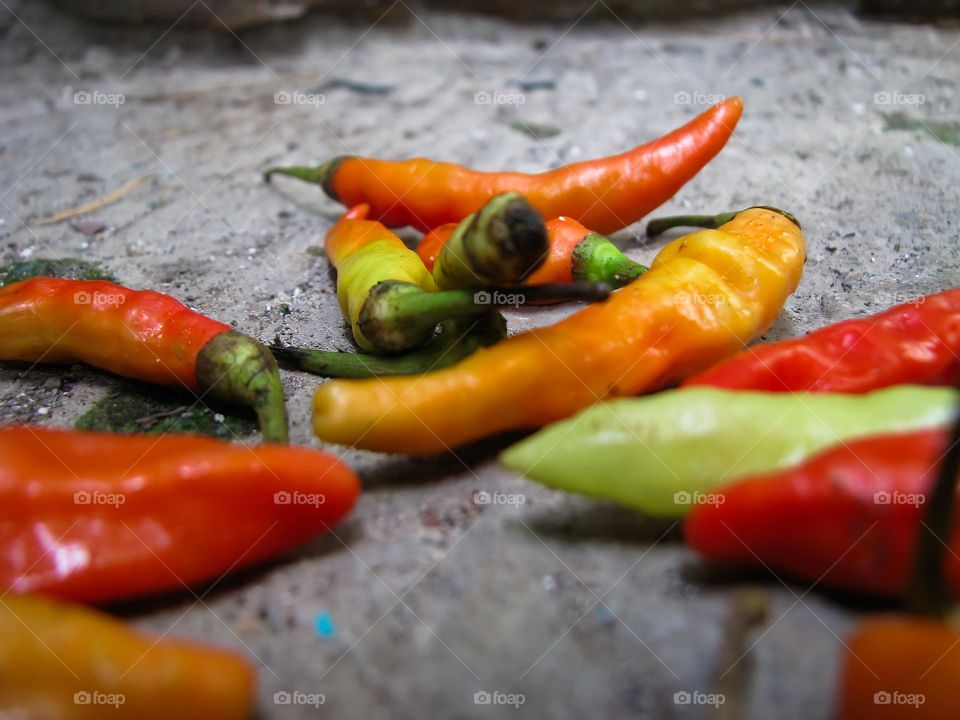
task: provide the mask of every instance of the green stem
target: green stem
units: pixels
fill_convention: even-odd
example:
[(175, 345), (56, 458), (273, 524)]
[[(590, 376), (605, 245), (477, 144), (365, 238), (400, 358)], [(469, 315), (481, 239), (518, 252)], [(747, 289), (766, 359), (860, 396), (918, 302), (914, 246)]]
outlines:
[(433, 275), (439, 289), (444, 290), (520, 282), (542, 264), (548, 253), (549, 241), (542, 217), (523, 196), (512, 192), (498, 195), (489, 200), (479, 211), (463, 220), (443, 247), (434, 265)]
[(939, 473), (926, 502), (928, 508), (920, 528), (916, 552), (916, 561), (908, 599), (908, 606), (913, 613), (944, 618), (951, 606), (951, 600), (944, 563), (951, 540), (958, 479), (960, 472), (960, 412), (952, 428), (946, 452), (941, 461)]
[(618, 288), (630, 283), (648, 270), (647, 267), (627, 257), (606, 237), (597, 233), (590, 232), (574, 248), (572, 261), (574, 281), (604, 282), (614, 288)]
[(335, 200), (339, 200), (333, 186), (333, 181), (337, 171), (344, 160), (351, 156), (337, 156), (318, 166), (311, 167), (305, 166), (279, 166), (268, 168), (263, 174), (264, 181), (269, 182), (273, 175), (284, 175), (300, 179), (321, 186), (328, 196)]
[(197, 385), (202, 397), (209, 393), (212, 397), (223, 402), (248, 406), (254, 409), (258, 417), (263, 440), (267, 442), (288, 443), (288, 432), (283, 390), (276, 361), (268, 349), (248, 336), (232, 331), (226, 331), (212, 338), (201, 350), (197, 357), (196, 366)]
[[(714, 215), (679, 215), (653, 219), (647, 223), (646, 234), (650, 237), (656, 236), (670, 229), (678, 227), (696, 227), (710, 229), (716, 229), (734, 219), (743, 210), (721, 213)], [(799, 227), (801, 227), (799, 221), (790, 213), (775, 207), (767, 206), (753, 206), (751, 207), (774, 211), (782, 215)]]
[(490, 345), (506, 336), (506, 323), (501, 313), (492, 310), (473, 318), (457, 319), (443, 323), (441, 331), (421, 349), (402, 355), (385, 357), (364, 353), (322, 351), (278, 345), (269, 346), (276, 357), (299, 369), (326, 377), (349, 378), (362, 378), (419, 374), (449, 366), (468, 356), (477, 350)]
[(392, 281), (383, 281), (372, 288), (360, 312), (359, 325), (362, 333), (372, 344), (376, 353), (387, 354), (401, 352), (424, 344), (432, 337), (438, 324), (449, 319), (473, 317), (486, 313), (493, 307), (511, 305), (516, 306), (539, 301), (579, 301), (593, 302), (605, 300), (609, 296), (610, 287), (600, 283), (575, 283), (554, 285), (493, 287), (480, 290), (453, 290), (437, 292), (428, 292), (411, 283)]

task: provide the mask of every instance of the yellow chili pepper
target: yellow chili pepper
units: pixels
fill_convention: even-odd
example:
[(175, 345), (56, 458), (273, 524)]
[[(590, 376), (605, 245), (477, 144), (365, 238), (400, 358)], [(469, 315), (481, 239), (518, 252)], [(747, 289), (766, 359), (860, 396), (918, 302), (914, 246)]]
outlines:
[(171, 639), (156, 639), (128, 629), (122, 622), (96, 611), (35, 596), (5, 596), (0, 606), (0, 718), (83, 720), (114, 718), (121, 720), (161, 720), (175, 717), (181, 720), (239, 720), (252, 716), (255, 708), (255, 673), (251, 665), (236, 653)]
[(604, 398), (633, 395), (667, 385), (733, 354), (771, 325), (799, 281), (805, 256), (805, 241), (798, 224), (781, 212), (763, 208), (749, 208), (718, 229), (699, 231), (671, 242), (661, 251), (647, 274), (613, 294), (608, 301), (591, 306), (553, 326), (523, 333), (476, 353), (453, 367), (413, 378), (334, 381), (321, 386), (314, 396), (314, 430), (324, 440), (380, 451), (432, 453), (504, 430), (538, 427), (567, 416)]

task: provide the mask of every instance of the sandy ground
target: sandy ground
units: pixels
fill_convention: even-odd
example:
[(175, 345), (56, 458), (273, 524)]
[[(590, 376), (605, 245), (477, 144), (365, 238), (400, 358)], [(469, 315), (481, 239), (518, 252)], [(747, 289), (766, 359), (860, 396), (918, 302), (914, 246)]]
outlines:
[[(686, 121), (715, 95), (743, 95), (747, 113), (726, 151), (660, 211), (716, 211), (754, 204), (781, 205), (801, 217), (810, 243), (805, 278), (767, 338), (780, 338), (958, 284), (958, 151), (960, 53), (957, 28), (862, 22), (843, 9), (809, 9), (801, 2), (724, 19), (632, 28), (599, 5), (580, 23), (511, 25), (496, 19), (410, 11), (400, 4), (377, 24), (315, 16), (297, 24), (215, 36), (165, 26), (134, 29), (89, 26), (24, 0), (0, 8), (0, 261), (76, 255), (110, 269), (126, 285), (162, 290), (257, 337), (343, 350), (352, 344), (338, 312), (326, 263), (315, 251), (339, 207), (312, 187), (281, 179), (271, 188), (258, 173), (274, 162), (316, 162), (338, 154), (435, 157), (489, 169), (537, 170), (631, 147)], [(277, 691), (323, 694), (326, 717), (525, 717), (694, 718), (711, 709), (676, 702), (676, 692), (715, 692), (717, 676), (741, 677), (747, 718), (828, 718), (842, 636), (864, 604), (771, 576), (717, 574), (681, 546), (676, 526), (546, 490), (498, 467), (496, 439), (431, 460), (338, 450), (362, 472), (366, 492), (353, 516), (331, 534), (283, 560), (192, 593), (120, 610), (143, 629), (240, 648), (260, 666), (262, 717), (314, 717), (315, 707), (274, 702)], [(0, 419), (67, 427), (109, 389), (137, 387), (84, 368), (34, 368), (0, 365)], [(744, 583), (759, 588), (771, 606), (767, 619), (749, 632), (746, 661), (724, 649), (723, 628)], [(37, 220), (88, 202), (145, 175), (141, 187), (84, 219), (107, 225), (96, 235)], [(294, 441), (315, 446), (308, 423), (313, 376), (286, 372)], [(649, 261), (663, 242), (645, 243), (637, 225), (615, 236), (632, 257)], [(569, 309), (511, 312), (511, 331), (547, 322)], [(477, 506), (472, 497), (478, 489), (523, 494), (523, 505)], [(524, 695), (521, 707), (474, 704), (481, 691)], [(888, 130), (891, 112), (922, 120), (911, 130)], [(229, 532), (229, 518), (211, 518), (211, 532)], [(297, 95), (293, 104), (275, 103), (278, 91)], [(89, 105), (73, 101), (77, 91), (90, 93)], [(318, 634), (317, 615), (334, 624)]]

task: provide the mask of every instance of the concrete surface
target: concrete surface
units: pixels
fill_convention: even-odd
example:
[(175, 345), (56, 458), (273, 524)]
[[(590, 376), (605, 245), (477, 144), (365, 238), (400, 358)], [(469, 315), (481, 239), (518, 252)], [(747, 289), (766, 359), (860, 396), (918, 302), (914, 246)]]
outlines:
[[(161, 289), (255, 336), (331, 348), (350, 347), (324, 260), (314, 251), (339, 208), (314, 188), (281, 179), (274, 188), (260, 183), (259, 170), (276, 162), (315, 161), (346, 153), (399, 157), (424, 154), (486, 168), (538, 169), (626, 148), (678, 125), (702, 108), (676, 100), (741, 93), (746, 115), (727, 150), (660, 212), (720, 210), (762, 203), (789, 208), (802, 219), (811, 245), (805, 279), (767, 338), (780, 338), (958, 284), (959, 149), (925, 131), (884, 131), (884, 112), (952, 123), (960, 117), (958, 28), (861, 22), (842, 8), (811, 11), (801, 2), (727, 18), (679, 25), (630, 27), (602, 8), (581, 23), (509, 25), (494, 19), (397, 10), (373, 27), (319, 16), (234, 37), (159, 27), (132, 29), (88, 26), (31, 1), (0, 7), (0, 242), (0, 261), (74, 254), (103, 264), (130, 286)], [(747, 636), (746, 718), (829, 718), (840, 639), (864, 604), (762, 574), (718, 575), (681, 546), (675, 526), (546, 490), (498, 468), (493, 456), (505, 441), (495, 439), (441, 458), (422, 459), (341, 451), (362, 472), (367, 492), (349, 522), (286, 559), (196, 592), (118, 609), (141, 628), (241, 648), (259, 663), (263, 718), (314, 717), (314, 707), (274, 704), (276, 691), (324, 694), (323, 715), (340, 718), (521, 717), (695, 718), (712, 709), (674, 703), (676, 691), (709, 692), (726, 670), (722, 637), (737, 586), (757, 585), (771, 603), (768, 618)], [(0, 365), (0, 420), (67, 426), (109, 388), (131, 385), (83, 368), (25, 368)], [(101, 234), (85, 235), (64, 224), (30, 224), (153, 173), (144, 186), (88, 217), (109, 225)], [(285, 376), (295, 442), (312, 445), (308, 403), (317, 379), (289, 371)], [(638, 225), (617, 236), (633, 257), (648, 261), (662, 243), (641, 242)], [(477, 506), (472, 497), (477, 489), (523, 494), (524, 505)], [(521, 707), (475, 705), (477, 691), (524, 694)], [(513, 330), (549, 321), (564, 310), (530, 310), (510, 315)], [(123, 105), (73, 104), (77, 92), (124, 93)], [(477, 92), (523, 95), (522, 105), (476, 104)], [(280, 91), (314, 95), (315, 104), (274, 104)], [(314, 631), (315, 617), (325, 611), (336, 625), (331, 638)], [(230, 518), (211, 518), (211, 532), (228, 531)], [(531, 137), (518, 121), (550, 137)]]

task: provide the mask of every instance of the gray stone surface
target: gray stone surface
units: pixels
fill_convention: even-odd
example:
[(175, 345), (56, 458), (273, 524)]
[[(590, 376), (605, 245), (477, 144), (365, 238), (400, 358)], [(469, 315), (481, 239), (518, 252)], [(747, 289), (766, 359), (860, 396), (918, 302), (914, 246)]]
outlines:
[[(320, 17), (234, 36), (160, 27), (129, 29), (88, 26), (27, 0), (0, 9), (0, 261), (71, 254), (102, 263), (128, 285), (162, 290), (255, 336), (339, 349), (351, 347), (324, 260), (310, 253), (340, 208), (310, 187), (281, 179), (272, 187), (261, 184), (258, 172), (272, 162), (315, 161), (346, 153), (399, 157), (422, 154), (485, 168), (539, 169), (621, 150), (675, 127), (702, 108), (676, 102), (678, 95), (742, 94), (746, 116), (725, 152), (660, 211), (725, 209), (760, 203), (787, 207), (802, 219), (810, 242), (804, 282), (767, 337), (779, 338), (958, 284), (959, 149), (924, 132), (884, 130), (883, 113), (898, 111), (929, 121), (960, 118), (957, 29), (862, 22), (842, 9), (807, 9), (802, 3), (683, 25), (633, 27), (600, 10), (596, 22), (512, 26), (490, 18), (396, 11), (374, 26)], [(280, 562), (225, 580), (209, 591), (119, 609), (141, 628), (240, 648), (259, 663), (263, 718), (313, 717), (315, 709), (273, 704), (277, 690), (323, 693), (328, 717), (585, 717), (694, 718), (705, 709), (673, 703), (676, 691), (711, 691), (734, 588), (746, 581), (761, 588), (771, 604), (769, 619), (753, 631), (747, 701), (750, 718), (828, 718), (841, 637), (864, 604), (759, 574), (719, 576), (682, 547), (676, 527), (541, 488), (497, 467), (495, 453), (503, 441), (492, 440), (441, 458), (419, 459), (342, 451), (362, 473), (367, 491), (353, 516), (335, 531)], [(118, 381), (85, 368), (0, 367), (0, 420), (66, 426)], [(110, 227), (99, 235), (82, 235), (66, 224), (32, 223), (153, 173), (145, 186), (91, 215)], [(318, 446), (309, 429), (309, 400), (317, 379), (285, 372), (295, 442)], [(639, 240), (639, 225), (616, 236), (634, 258), (650, 260), (662, 243)], [(524, 494), (523, 506), (476, 506), (472, 494), (480, 489)], [(513, 331), (548, 321), (571, 309), (527, 309), (510, 316)], [(475, 691), (525, 694), (521, 708), (474, 705)], [(120, 106), (73, 104), (76, 90), (126, 96)], [(324, 94), (322, 105), (275, 105), (279, 91)], [(521, 105), (475, 104), (477, 92), (523, 93)], [(874, 101), (882, 92), (925, 96), (922, 105), (883, 105)], [(322, 611), (337, 624), (333, 638), (320, 638), (312, 625)], [(558, 130), (542, 140), (516, 129), (517, 121)], [(229, 517), (215, 517), (210, 532), (229, 532)], [(390, 90), (360, 93), (342, 80)], [(516, 80), (544, 81), (522, 90)]]

